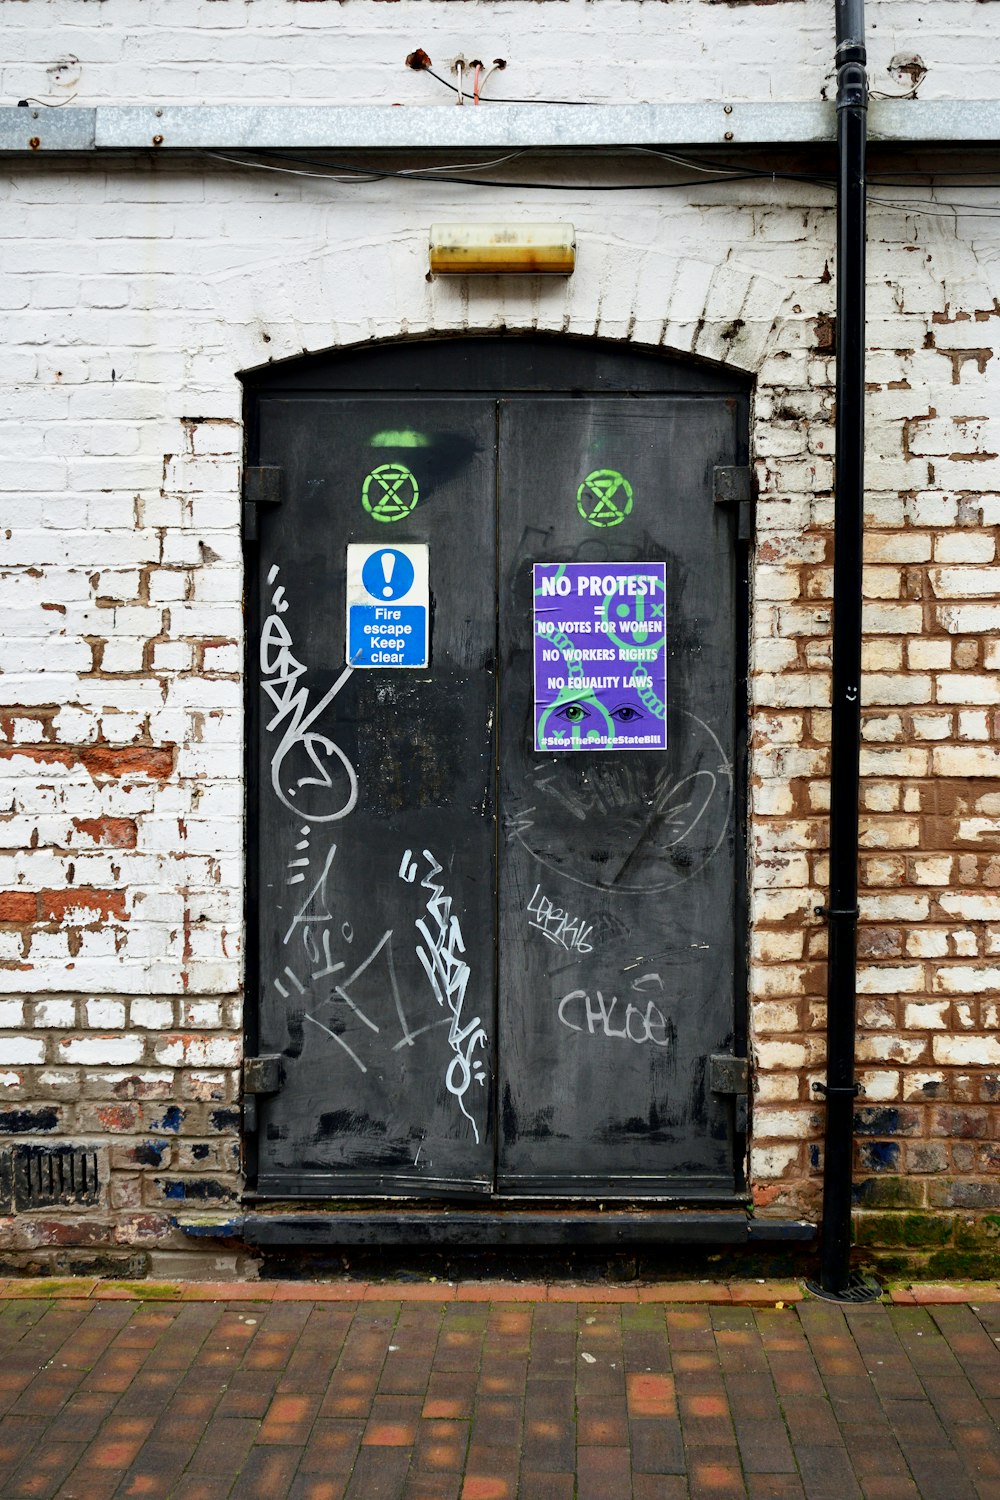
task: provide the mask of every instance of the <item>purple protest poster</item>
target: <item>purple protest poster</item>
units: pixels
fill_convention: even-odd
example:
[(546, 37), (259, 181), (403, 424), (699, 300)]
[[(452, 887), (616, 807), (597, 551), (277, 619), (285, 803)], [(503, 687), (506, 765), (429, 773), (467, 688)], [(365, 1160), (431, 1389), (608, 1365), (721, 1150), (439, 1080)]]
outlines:
[(666, 749), (666, 618), (665, 563), (541, 563), (533, 565), (534, 630), (534, 718), (536, 751)]

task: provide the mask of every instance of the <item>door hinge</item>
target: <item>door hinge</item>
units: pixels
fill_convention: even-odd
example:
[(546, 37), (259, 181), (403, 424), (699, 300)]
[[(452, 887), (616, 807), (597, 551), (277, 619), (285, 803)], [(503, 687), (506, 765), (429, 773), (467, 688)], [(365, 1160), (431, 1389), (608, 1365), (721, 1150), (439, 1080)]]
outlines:
[(714, 1093), (734, 1096), (735, 1109), (735, 1127), (738, 1134), (746, 1134), (748, 1125), (749, 1068), (747, 1059), (729, 1055), (712, 1055), (709, 1059), (709, 1088)]
[(243, 472), (242, 495), (242, 533), (245, 541), (254, 542), (258, 541), (258, 507), (278, 505), (282, 502), (282, 468), (274, 466), (246, 466)]
[(259, 1096), (273, 1095), (280, 1091), (284, 1082), (283, 1057), (279, 1054), (270, 1054), (244, 1058), (242, 1069), (243, 1107), (244, 1128), (248, 1132), (255, 1132), (258, 1127), (257, 1100)]
[(754, 507), (753, 472), (749, 466), (715, 466), (713, 470), (713, 482), (714, 500), (717, 505), (734, 505), (737, 509), (737, 540), (742, 541), (751, 541), (754, 533)]

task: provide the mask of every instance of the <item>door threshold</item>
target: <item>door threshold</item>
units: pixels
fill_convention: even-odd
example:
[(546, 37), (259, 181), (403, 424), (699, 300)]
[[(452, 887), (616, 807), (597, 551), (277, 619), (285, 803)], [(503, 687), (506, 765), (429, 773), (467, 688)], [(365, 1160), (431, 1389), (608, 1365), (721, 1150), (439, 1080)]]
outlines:
[[(621, 1212), (573, 1209), (502, 1212), (455, 1208), (448, 1211), (393, 1208), (373, 1208), (360, 1211), (249, 1213), (243, 1216), (238, 1234), (246, 1243), (261, 1246), (418, 1246), (423, 1248), (513, 1246), (646, 1246), (684, 1244), (739, 1244), (788, 1241), (806, 1242), (815, 1238), (816, 1225), (804, 1220), (757, 1220), (743, 1209), (713, 1211), (676, 1209)], [(189, 1233), (198, 1233), (191, 1215), (191, 1226), (179, 1219), (178, 1226)]]

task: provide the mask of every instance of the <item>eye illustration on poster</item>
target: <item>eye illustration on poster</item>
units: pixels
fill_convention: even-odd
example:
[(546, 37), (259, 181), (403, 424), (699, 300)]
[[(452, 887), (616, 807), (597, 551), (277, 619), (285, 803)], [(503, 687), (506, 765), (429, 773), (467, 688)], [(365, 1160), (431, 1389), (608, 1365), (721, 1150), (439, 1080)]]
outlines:
[(534, 661), (535, 749), (541, 751), (666, 749), (666, 579), (664, 562), (600, 564), (534, 564)]

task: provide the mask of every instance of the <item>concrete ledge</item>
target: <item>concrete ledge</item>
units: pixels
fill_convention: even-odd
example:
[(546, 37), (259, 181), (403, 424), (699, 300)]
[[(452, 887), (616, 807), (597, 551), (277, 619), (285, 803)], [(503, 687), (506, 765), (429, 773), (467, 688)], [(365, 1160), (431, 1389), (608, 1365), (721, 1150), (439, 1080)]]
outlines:
[(651, 1208), (641, 1212), (580, 1210), (436, 1210), (416, 1209), (245, 1214), (237, 1231), (232, 1220), (223, 1229), (207, 1230), (199, 1216), (177, 1216), (178, 1228), (191, 1235), (238, 1233), (246, 1244), (256, 1246), (341, 1246), (360, 1247), (417, 1246), (422, 1248), (523, 1246), (628, 1248), (687, 1245), (810, 1242), (816, 1237), (816, 1224), (801, 1220), (753, 1219), (744, 1209), (707, 1211), (686, 1209), (666, 1210)]

